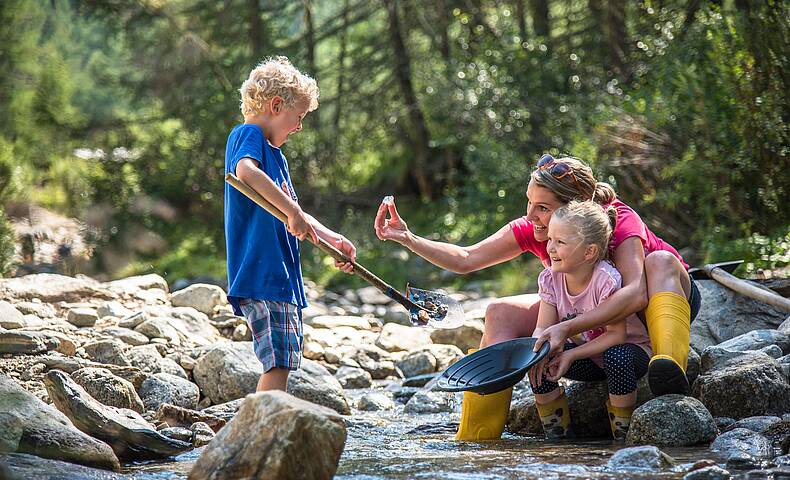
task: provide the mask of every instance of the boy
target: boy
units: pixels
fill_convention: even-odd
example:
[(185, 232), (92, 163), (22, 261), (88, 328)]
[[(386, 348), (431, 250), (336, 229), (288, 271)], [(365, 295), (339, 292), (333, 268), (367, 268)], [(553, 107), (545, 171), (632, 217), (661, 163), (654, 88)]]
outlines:
[[(299, 369), (302, 350), (302, 325), (301, 310), (306, 304), (300, 265), (298, 240), (308, 239), (315, 244), (320, 236), (354, 261), (357, 249), (346, 238), (328, 229), (300, 208), (289, 173), (286, 159), (280, 150), (291, 134), (301, 131), (301, 121), (308, 112), (317, 109), (318, 89), (315, 80), (301, 73), (284, 56), (266, 60), (255, 68), (240, 89), (244, 123), (233, 128), (226, 143), (225, 172), (231, 172), (288, 216), (287, 226), (226, 183), (224, 191), (228, 281), (228, 298), (236, 314), (245, 316), (252, 331), (254, 349), (264, 371), (257, 385), (257, 391), (277, 389), (286, 390), (289, 371)], [(348, 274), (353, 264), (336, 262), (336, 266)]]

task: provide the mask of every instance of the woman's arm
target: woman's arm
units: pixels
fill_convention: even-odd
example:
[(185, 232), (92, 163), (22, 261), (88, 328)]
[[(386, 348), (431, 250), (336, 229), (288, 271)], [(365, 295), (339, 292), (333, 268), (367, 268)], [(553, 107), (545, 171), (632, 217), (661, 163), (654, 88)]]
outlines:
[[(374, 228), (379, 239), (386, 240), (394, 240), (435, 265), (455, 273), (467, 273), (482, 269), (514, 258), (520, 255), (522, 251), (509, 225), (504, 226), (498, 231), (487, 238), (471, 246), (464, 247), (443, 242), (433, 241), (413, 234), (399, 215), (394, 204), (388, 206), (382, 203), (377, 213)], [(390, 218), (385, 218), (389, 212)]]

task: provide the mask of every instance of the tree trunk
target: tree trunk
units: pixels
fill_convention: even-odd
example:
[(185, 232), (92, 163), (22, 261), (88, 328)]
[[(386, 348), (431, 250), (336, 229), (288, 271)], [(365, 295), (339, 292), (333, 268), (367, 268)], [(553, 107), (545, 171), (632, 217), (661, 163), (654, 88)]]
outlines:
[(388, 15), (390, 39), (395, 56), (395, 73), (408, 113), (411, 124), (411, 137), (412, 149), (414, 154), (412, 174), (416, 182), (420, 196), (424, 199), (432, 198), (432, 186), (426, 171), (426, 165), (430, 155), (429, 142), (429, 137), (424, 117), (419, 105), (411, 80), (409, 53), (403, 40), (398, 12), (398, 0), (384, 0)]
[(533, 21), (533, 27), (536, 35), (545, 39), (549, 39), (550, 35), (549, 4), (549, 0), (531, 0), (531, 5)]
[(527, 37), (526, 14), (524, 0), (515, 0), (515, 8), (519, 33), (522, 42), (526, 41)]
[(264, 42), (264, 29), (259, 0), (247, 0), (248, 12), (248, 17), (250, 25), (249, 32), (249, 37), (253, 62), (256, 64), (262, 60), (265, 43)]
[(337, 164), (337, 141), (341, 135), (340, 126), (345, 90), (345, 66), (347, 51), (347, 32), (349, 17), (349, 0), (344, 0), (342, 18), (342, 23), (343, 27), (339, 34), (340, 46), (337, 62), (338, 74), (337, 92), (333, 124), (333, 129), (335, 133), (335, 140), (332, 144), (333, 156)]
[(450, 43), (448, 29), (449, 31), (449, 21), (447, 8), (445, 0), (437, 0), (436, 5), (436, 13), (437, 15), (440, 39), (439, 46), (441, 55), (445, 62), (445, 66), (449, 66), (448, 63), (450, 59)]
[[(305, 29), (306, 29), (305, 38), (305, 44), (308, 67), (308, 72), (316, 81), (318, 72), (315, 62), (315, 35), (313, 18), (310, 0), (303, 0)], [(320, 110), (312, 111), (312, 117), (316, 125), (320, 125)]]
[(606, 12), (606, 31), (611, 60), (612, 67), (615, 73), (623, 78), (627, 78), (629, 74), (627, 64), (628, 40), (626, 25), (626, 6), (624, 0), (608, 0)]

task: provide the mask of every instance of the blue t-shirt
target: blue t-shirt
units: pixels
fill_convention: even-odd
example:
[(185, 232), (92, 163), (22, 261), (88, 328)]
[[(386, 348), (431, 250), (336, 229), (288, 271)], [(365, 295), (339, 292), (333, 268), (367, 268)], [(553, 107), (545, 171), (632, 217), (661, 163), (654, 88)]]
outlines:
[[(302, 308), (307, 306), (302, 278), (298, 240), (286, 230), (286, 225), (230, 185), (226, 183), (224, 189), (224, 206), (228, 280), (228, 299), (237, 315), (241, 315), (239, 300), (246, 298), (293, 303)], [(225, 159), (225, 172), (235, 173), (239, 160), (246, 157), (256, 160), (260, 167), (278, 186), (287, 183), (293, 199), (297, 200), (289, 174), (287, 160), (279, 149), (268, 143), (259, 126), (251, 124), (242, 124), (233, 128), (227, 140)]]

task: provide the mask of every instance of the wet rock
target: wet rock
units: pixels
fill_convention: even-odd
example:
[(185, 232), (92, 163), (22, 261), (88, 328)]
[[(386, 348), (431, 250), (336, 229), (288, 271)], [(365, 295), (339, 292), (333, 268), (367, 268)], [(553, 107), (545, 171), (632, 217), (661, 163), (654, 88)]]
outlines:
[(119, 340), (130, 346), (137, 346), (149, 343), (149, 338), (142, 334), (131, 329), (119, 327), (111, 327), (100, 330), (101, 334), (107, 335)]
[(0, 374), (0, 452), (15, 453), (28, 453), (40, 457), (64, 460), (68, 462), (99, 468), (119, 471), (120, 467), (119, 460), (108, 445), (78, 430), (66, 416), (52, 406), (44, 403), (18, 385), (10, 378)]
[(54, 405), (62, 412), (81, 430), (98, 439), (108, 442), (118, 457), (129, 460), (162, 458), (176, 455), (192, 448), (192, 444), (170, 439), (160, 434), (136, 412), (126, 409), (119, 409), (103, 405), (94, 399), (81, 387), (64, 373), (53, 369), (45, 376), (45, 385)]
[(42, 273), (7, 279), (0, 279), (0, 298), (27, 300), (37, 298), (44, 302), (52, 304), (63, 301), (70, 302), (77, 302), (87, 298), (114, 299), (115, 295), (103, 287), (100, 283), (86, 277), (75, 278), (62, 275)]
[(762, 434), (764, 432), (770, 427), (782, 421), (778, 416), (755, 416), (742, 419), (733, 424), (730, 429), (743, 428)]
[(405, 377), (411, 377), (424, 374), (432, 373), (436, 371), (437, 363), (436, 357), (427, 351), (418, 351), (409, 354), (400, 361), (395, 364), (401, 371)]
[(466, 320), (462, 326), (454, 329), (435, 329), (430, 334), (432, 341), (437, 344), (455, 345), (465, 354), (469, 349), (478, 348), (484, 331), (483, 322), (476, 320)]
[[(215, 415), (210, 414), (205, 411), (199, 411), (185, 408), (165, 403), (160, 405), (156, 412), (155, 419), (156, 423), (165, 423), (169, 426), (176, 427), (189, 427), (197, 423), (201, 423), (207, 426), (214, 431), (217, 431), (226, 424), (227, 421)], [(234, 409), (233, 414), (236, 414)]]
[(160, 434), (170, 438), (184, 442), (192, 442), (193, 432), (187, 428), (177, 427), (167, 427), (162, 429), (158, 430)]
[(691, 345), (697, 352), (701, 352), (706, 348), (720, 343), (756, 329), (775, 329), (783, 322), (787, 315), (774, 307), (741, 295), (711, 280), (696, 281), (700, 291), (701, 295), (705, 300), (697, 317), (691, 326)]
[(654, 446), (639, 446), (637, 447), (630, 447), (619, 450), (611, 457), (607, 464), (607, 469), (618, 471), (626, 470), (657, 471), (671, 467), (676, 462), (672, 458)]
[(119, 340), (101, 340), (99, 341), (91, 342), (83, 345), (83, 348), (90, 359), (95, 362), (103, 364), (110, 364), (122, 366), (132, 366), (130, 359), (126, 355), (126, 344)]
[[(125, 474), (114, 473), (103, 469), (80, 465), (72, 462), (45, 458), (38, 456), (19, 453), (0, 454), (0, 478), (11, 480), (53, 480), (68, 479), (91, 480), (128, 480), (129, 476)], [(157, 477), (143, 474), (139, 476), (135, 474), (135, 479), (144, 480), (152, 480)]]
[(511, 403), (507, 424), (508, 431), (514, 433), (522, 435), (543, 435), (544, 431), (542, 425), (537, 409), (534, 395), (529, 394)]
[(389, 352), (404, 351), (408, 351), (415, 350), (433, 343), (431, 339), (430, 334), (426, 329), (414, 327), (407, 327), (388, 322), (383, 328), (375, 343), (375, 345)]
[(322, 316), (315, 316), (309, 324), (315, 328), (333, 329), (339, 327), (348, 327), (360, 330), (368, 330), (372, 327), (370, 322), (366, 317), (352, 316), (337, 316), (326, 315)]
[(234, 342), (225, 344), (219, 344), (210, 349), (202, 356), (198, 360), (193, 371), (194, 380), (206, 397), (210, 399), (213, 404), (220, 404), (241, 398), (256, 390), (257, 383), (263, 371), (263, 367), (255, 355), (252, 348), (252, 342)]
[(608, 418), (608, 413), (605, 403), (608, 398), (608, 391), (606, 382), (572, 382), (564, 389), (568, 398), (571, 417), (571, 425), (576, 436), (582, 438), (611, 438), (611, 430)]
[(84, 368), (78, 370), (71, 374), (73, 380), (82, 387), (87, 393), (100, 402), (105, 405), (121, 408), (130, 409), (140, 413), (144, 412), (144, 404), (131, 382), (114, 375), (108, 370), (104, 368)]
[(773, 455), (770, 441), (764, 436), (750, 430), (742, 428), (738, 428), (722, 434), (714, 440), (710, 446), (710, 450), (717, 453), (720, 457), (729, 462), (731, 458), (740, 458), (744, 455), (758, 459), (770, 459)]
[(156, 410), (163, 404), (169, 404), (184, 408), (193, 410), (197, 408), (200, 394), (199, 389), (195, 384), (181, 377), (165, 373), (157, 373), (150, 377), (144, 381), (140, 390), (140, 395), (147, 410)]
[(452, 412), (455, 408), (455, 395), (450, 393), (442, 392), (437, 392), (421, 390), (414, 394), (405, 405), (404, 410), (405, 413), (421, 414), (433, 413)]
[(341, 385), (322, 365), (308, 359), (303, 359), (301, 368), (291, 373), (288, 379), (287, 392), (295, 397), (327, 407), (343, 415), (349, 415), (351, 411)]
[(693, 385), (693, 395), (701, 401), (714, 416), (730, 416), (738, 419), (758, 415), (780, 415), (790, 410), (790, 384), (777, 361), (763, 354), (755, 354), (731, 360), (722, 367), (702, 374)]
[(227, 304), (227, 299), (225, 293), (221, 287), (214, 285), (197, 283), (180, 290), (172, 293), (171, 298), (172, 305), (178, 307), (191, 307), (207, 315), (212, 315), (214, 311), (214, 307)]
[(201, 422), (195, 422), (190, 428), (192, 435), (191, 441), (194, 447), (197, 448), (201, 447), (210, 443), (215, 436), (215, 431), (208, 424)]
[(10, 303), (0, 299), (0, 327), (7, 329), (16, 329), (23, 328), (26, 324), (24, 314)]
[(206, 447), (190, 472), (190, 479), (197, 480), (236, 478), (290, 478), (331, 479), (335, 472), (346, 440), (346, 428), (342, 418), (331, 410), (292, 397), (282, 392), (262, 392), (247, 397), (235, 418), (219, 432), (213, 441)]
[(13, 354), (38, 354), (57, 349), (61, 342), (54, 336), (39, 332), (29, 332), (17, 330), (0, 330), (0, 354), (8, 353)]
[(693, 398), (680, 395), (664, 395), (648, 402), (636, 409), (633, 414), (631, 423), (627, 438), (627, 443), (633, 445), (648, 444), (673, 447), (688, 446), (711, 441), (717, 434), (716, 424), (712, 416), (701, 402)]
[(373, 411), (390, 410), (394, 408), (395, 404), (389, 396), (380, 392), (374, 392), (363, 395), (357, 402), (356, 408), (363, 411)]
[(683, 480), (727, 480), (731, 478), (731, 474), (726, 470), (719, 467), (720, 466), (713, 465), (694, 470), (686, 474), (683, 478)]
[(777, 345), (785, 352), (790, 353), (790, 334), (771, 329), (760, 329), (753, 330), (721, 343), (716, 346), (733, 351), (742, 351), (757, 350), (772, 345)]
[(96, 324), (99, 318), (98, 314), (94, 309), (88, 308), (75, 308), (68, 311), (67, 321), (73, 325), (79, 327), (90, 327)]
[(372, 384), (372, 377), (368, 372), (360, 368), (345, 366), (341, 366), (334, 375), (344, 389), (350, 389), (369, 388)]
[(714, 420), (719, 431), (722, 432), (729, 430), (735, 424), (736, 420), (730, 417), (715, 417)]

